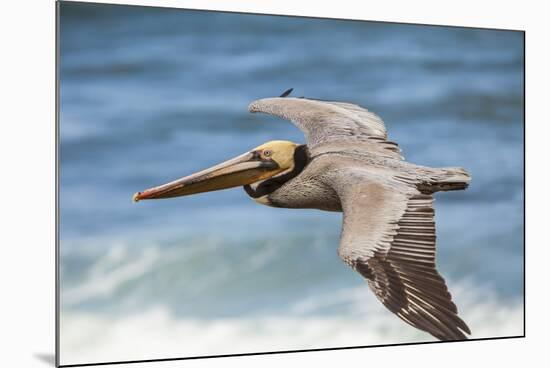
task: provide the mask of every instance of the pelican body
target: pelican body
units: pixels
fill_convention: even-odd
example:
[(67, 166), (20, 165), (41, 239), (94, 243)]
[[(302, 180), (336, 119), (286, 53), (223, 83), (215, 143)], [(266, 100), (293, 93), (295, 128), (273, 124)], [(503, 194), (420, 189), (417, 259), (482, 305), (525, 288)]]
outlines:
[(134, 200), (169, 198), (241, 186), (255, 202), (272, 207), (303, 208), (343, 212), (343, 222), (338, 254), (341, 259), (364, 278), (378, 299), (392, 312), (409, 324), (442, 340), (461, 340), (471, 333), (465, 322), (460, 318), (444, 280), (435, 268), (435, 228), (433, 202), (433, 193), (440, 191), (461, 190), (467, 188), (471, 178), (464, 169), (456, 167), (444, 168), (433, 168), (416, 165), (405, 161), (397, 144), (387, 140), (386, 128), (381, 118), (364, 108), (350, 103), (288, 97), (288, 90), (280, 97), (260, 99), (249, 104), (249, 111), (266, 113), (290, 121), (304, 132), (307, 144), (299, 144), (287, 141), (270, 141), (233, 159), (189, 176), (134, 194)]

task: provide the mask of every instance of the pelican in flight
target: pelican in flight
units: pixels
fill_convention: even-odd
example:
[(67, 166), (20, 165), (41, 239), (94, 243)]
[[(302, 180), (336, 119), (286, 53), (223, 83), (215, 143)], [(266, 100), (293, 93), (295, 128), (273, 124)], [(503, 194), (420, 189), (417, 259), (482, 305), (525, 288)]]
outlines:
[(364, 108), (350, 103), (288, 97), (289, 90), (279, 97), (259, 99), (249, 104), (249, 111), (269, 114), (290, 121), (304, 132), (307, 144), (299, 144), (288, 141), (269, 141), (235, 158), (189, 176), (134, 194), (135, 201), (176, 197), (242, 186), (248, 195), (258, 203), (273, 207), (314, 209), (343, 212), (343, 223), (337, 255), (350, 267), (361, 275), (383, 305), (405, 322), (442, 340), (465, 340), (471, 331), (460, 317), (443, 278), (435, 268), (435, 231), (433, 193), (440, 191), (464, 190), (470, 182), (470, 175), (460, 167), (436, 168), (420, 166), (405, 161), (397, 144), (388, 140), (385, 126), (381, 118)]

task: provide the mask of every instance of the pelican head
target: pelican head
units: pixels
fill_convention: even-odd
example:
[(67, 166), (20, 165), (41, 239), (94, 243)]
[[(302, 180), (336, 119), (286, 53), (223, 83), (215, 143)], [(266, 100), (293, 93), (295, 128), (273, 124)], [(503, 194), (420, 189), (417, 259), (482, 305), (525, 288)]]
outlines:
[(134, 194), (133, 198), (136, 202), (141, 200), (169, 198), (219, 190), (240, 186), (247, 186), (267, 180), (294, 168), (294, 156), (296, 149), (301, 145), (288, 141), (270, 141), (255, 148), (241, 155), (207, 169), (162, 185)]

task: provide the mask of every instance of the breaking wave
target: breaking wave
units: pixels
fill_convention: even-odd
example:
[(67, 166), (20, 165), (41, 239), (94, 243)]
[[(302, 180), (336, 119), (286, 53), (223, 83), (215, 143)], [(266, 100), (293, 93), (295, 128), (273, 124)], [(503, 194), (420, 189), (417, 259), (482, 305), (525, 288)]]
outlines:
[[(208, 319), (177, 317), (166, 306), (156, 305), (143, 312), (117, 316), (99, 313), (70, 311), (61, 315), (61, 347), (63, 364), (72, 364), (96, 361), (132, 360), (275, 351), (326, 348), (433, 341), (432, 337), (407, 325), (384, 308), (365, 286), (340, 291), (334, 295), (318, 296), (301, 300), (284, 313), (257, 317), (247, 316)], [(470, 282), (451, 286), (461, 315), (468, 323), (472, 331), (472, 338), (518, 336), (523, 334), (523, 302), (519, 300), (505, 302), (484, 289), (476, 289)], [(341, 316), (316, 314), (319, 309), (343, 302), (351, 305), (351, 314)]]

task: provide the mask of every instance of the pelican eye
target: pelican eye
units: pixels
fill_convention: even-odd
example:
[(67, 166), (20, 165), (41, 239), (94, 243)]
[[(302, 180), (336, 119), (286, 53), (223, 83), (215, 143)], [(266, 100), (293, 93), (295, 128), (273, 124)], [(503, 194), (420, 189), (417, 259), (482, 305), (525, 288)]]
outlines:
[(263, 156), (266, 157), (271, 157), (272, 153), (272, 151), (267, 149), (263, 151)]

